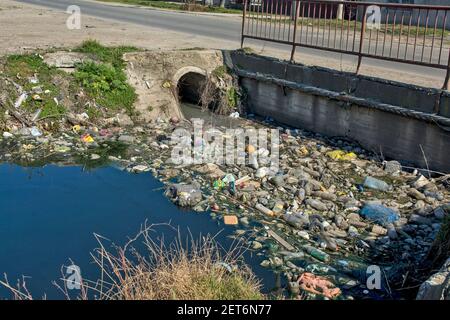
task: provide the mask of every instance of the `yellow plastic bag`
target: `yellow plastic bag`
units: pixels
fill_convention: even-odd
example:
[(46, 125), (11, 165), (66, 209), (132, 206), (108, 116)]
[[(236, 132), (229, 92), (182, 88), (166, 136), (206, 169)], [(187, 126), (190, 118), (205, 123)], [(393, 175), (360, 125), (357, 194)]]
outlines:
[(342, 150), (333, 150), (335, 151), (330, 151), (326, 153), (327, 156), (334, 160), (350, 161), (356, 159), (357, 157), (357, 155), (355, 153), (351, 152), (348, 153)]
[(91, 135), (87, 134), (86, 134), (82, 136), (81, 139), (84, 143), (90, 143), (94, 142), (94, 140)]

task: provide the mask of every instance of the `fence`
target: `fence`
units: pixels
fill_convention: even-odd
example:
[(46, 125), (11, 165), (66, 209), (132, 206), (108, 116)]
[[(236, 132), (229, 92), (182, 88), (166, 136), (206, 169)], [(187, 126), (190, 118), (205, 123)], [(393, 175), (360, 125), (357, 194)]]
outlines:
[(292, 46), (291, 61), (293, 60), (297, 47), (306, 47), (354, 55), (358, 56), (357, 73), (359, 72), (363, 57), (406, 63), (447, 70), (443, 88), (449, 90), (450, 62), (450, 6), (432, 6), (401, 4), (316, 0), (244, 0), (241, 46), (246, 38), (273, 42)]

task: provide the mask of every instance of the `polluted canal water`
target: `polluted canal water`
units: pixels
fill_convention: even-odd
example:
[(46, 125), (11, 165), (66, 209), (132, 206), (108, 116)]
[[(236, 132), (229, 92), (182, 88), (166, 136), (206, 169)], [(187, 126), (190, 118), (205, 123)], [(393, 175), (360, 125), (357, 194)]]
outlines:
[[(213, 220), (207, 214), (198, 214), (189, 210), (181, 210), (169, 201), (164, 195), (163, 184), (157, 180), (149, 173), (133, 174), (110, 167), (104, 167), (86, 171), (80, 166), (63, 166), (49, 165), (38, 168), (28, 168), (3, 163), (0, 167), (0, 241), (1, 245), (0, 264), (0, 273), (7, 275), (9, 281), (14, 284), (25, 275), (28, 289), (36, 299), (45, 296), (51, 299), (65, 298), (62, 294), (51, 282), (61, 279), (61, 267), (74, 263), (80, 267), (83, 278), (94, 280), (99, 276), (98, 267), (93, 264), (90, 254), (98, 245), (94, 237), (94, 233), (102, 236), (118, 245), (122, 245), (139, 231), (142, 224), (161, 224), (170, 223), (173, 228), (178, 228), (182, 239), (191, 235), (195, 239), (208, 234), (216, 236), (216, 240), (225, 248), (233, 245), (233, 240), (229, 237), (235, 228)], [(271, 272), (259, 266), (262, 258), (246, 253), (245, 258), (259, 278), (263, 280), (264, 287), (269, 290), (275, 285), (275, 277)], [(155, 228), (158, 235), (163, 236), (167, 243), (178, 237), (178, 230), (162, 225)], [(0, 299), (11, 298), (11, 294), (6, 288), (0, 287)]]

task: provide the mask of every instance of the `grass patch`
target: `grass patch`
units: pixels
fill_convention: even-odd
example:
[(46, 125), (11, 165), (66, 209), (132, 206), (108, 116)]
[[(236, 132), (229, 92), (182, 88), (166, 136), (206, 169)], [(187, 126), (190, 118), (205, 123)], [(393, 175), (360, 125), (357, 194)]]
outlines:
[[(38, 54), (26, 54), (24, 55), (11, 55), (7, 57), (4, 66), (4, 72), (8, 78), (14, 79), (14, 81), (22, 87), (25, 91), (30, 93), (21, 106), (25, 110), (29, 112), (35, 112), (41, 108), (40, 118), (46, 118), (50, 117), (58, 119), (62, 117), (67, 111), (65, 107), (55, 101), (60, 94), (60, 89), (56, 84), (54, 79), (64, 77), (69, 77), (59, 70), (48, 66)], [(31, 80), (36, 79), (36, 83)], [(18, 98), (15, 95), (13, 99)]]
[(121, 3), (135, 5), (145, 6), (162, 9), (175, 10), (180, 11), (203, 12), (215, 13), (236, 14), (242, 14), (242, 10), (236, 9), (224, 8), (212, 6), (206, 6), (198, 4), (193, 4), (177, 3), (165, 1), (151, 0), (99, 0), (97, 1), (112, 3)]
[[(95, 98), (96, 102), (102, 106), (110, 110), (118, 110), (123, 109), (129, 114), (133, 114), (133, 105), (137, 97), (134, 88), (127, 83), (127, 78), (123, 70), (125, 63), (122, 58), (124, 53), (139, 50), (134, 47), (124, 46), (108, 48), (102, 45), (98, 42), (94, 40), (89, 40), (84, 42), (81, 46), (74, 50), (92, 55), (94, 59), (101, 61), (101, 63), (87, 62), (78, 65), (74, 74), (75, 79), (85, 88), (91, 97)], [(93, 117), (97, 116), (94, 112)]]
[[(148, 228), (140, 235), (143, 237), (145, 246), (149, 251), (147, 259), (137, 254), (131, 260), (127, 255), (127, 251), (122, 248), (117, 250), (117, 254), (113, 254), (102, 246), (97, 252), (96, 262), (101, 266), (102, 270), (109, 270), (109, 274), (115, 284), (105, 293), (104, 298), (113, 299), (138, 300), (158, 299), (165, 300), (181, 299), (200, 300), (263, 299), (264, 297), (259, 290), (259, 283), (249, 268), (242, 264), (231, 271), (226, 269), (237, 264), (241, 257), (234, 249), (226, 253), (210, 238), (199, 241), (190, 240), (188, 245), (189, 249), (185, 249), (186, 242), (179, 239), (167, 246), (163, 244), (154, 242), (150, 237)], [(109, 261), (106, 266), (102, 261)]]
[[(173, 228), (164, 225), (150, 226), (145, 225), (140, 232), (122, 247), (110, 243), (106, 244), (105, 238), (96, 235), (99, 246), (91, 255), (95, 263), (100, 269), (102, 273), (102, 278), (95, 281), (82, 279), (80, 293), (77, 298), (87, 300), (93, 297), (102, 300), (254, 300), (261, 300), (266, 298), (260, 291), (260, 283), (249, 268), (242, 261), (243, 247), (237, 245), (226, 251), (219, 246), (212, 237), (202, 237), (198, 242), (192, 239), (182, 240), (180, 235), (170, 244), (154, 240), (156, 227), (164, 227)], [(33, 300), (32, 294), (27, 290), (25, 280), (18, 281), (16, 285), (11, 285), (5, 275), (5, 281), (0, 280), (0, 284), (10, 290), (15, 299), (24, 300)], [(74, 298), (73, 293), (68, 290), (66, 285), (70, 279), (63, 279), (64, 284), (60, 287), (66, 294), (67, 299)]]

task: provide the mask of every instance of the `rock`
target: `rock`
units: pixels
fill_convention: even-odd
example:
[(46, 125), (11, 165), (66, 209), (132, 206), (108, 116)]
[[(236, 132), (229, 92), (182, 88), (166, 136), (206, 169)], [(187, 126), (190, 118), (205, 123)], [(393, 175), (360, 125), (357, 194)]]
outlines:
[(395, 175), (401, 172), (402, 168), (401, 164), (397, 161), (386, 161), (384, 165), (384, 171), (389, 174), (394, 175)]
[(411, 215), (409, 218), (409, 223), (413, 223), (421, 225), (431, 225), (432, 223), (431, 219), (423, 217), (419, 215), (415, 214), (411, 214)]
[(413, 182), (412, 186), (417, 189), (420, 189), (425, 186), (429, 183), (430, 183), (430, 181), (422, 175), (421, 175)]
[(319, 211), (324, 211), (328, 210), (327, 206), (325, 204), (318, 200), (310, 198), (309, 198), (305, 200), (305, 203), (315, 209)]
[(434, 210), (434, 212), (433, 212), (435, 217), (440, 220), (444, 219), (444, 218), (447, 214), (447, 212), (442, 208), (444, 207), (439, 207)]
[(90, 159), (93, 160), (97, 160), (101, 158), (100, 155), (96, 154), (91, 154)]
[(212, 163), (208, 163), (194, 170), (196, 171), (205, 174), (212, 179), (217, 179), (221, 178), (225, 176), (225, 172), (220, 169), (218, 165)]
[(31, 129), (29, 128), (23, 127), (25, 128), (21, 128), (17, 133), (18, 135), (25, 136), (30, 136), (31, 134)]
[(123, 127), (128, 126), (133, 126), (134, 124), (134, 123), (128, 115), (120, 113), (116, 115), (115, 119), (118, 125)]
[(261, 243), (257, 241), (252, 241), (252, 249), (257, 250), (261, 249), (263, 247)]
[(84, 53), (64, 51), (54, 52), (48, 53), (44, 55), (44, 61), (47, 65), (58, 68), (75, 68), (76, 64), (88, 61), (92, 61), (89, 55)]
[(249, 225), (249, 219), (247, 217), (243, 217), (239, 219), (240, 223), (244, 225)]
[(284, 186), (285, 185), (285, 181), (284, 176), (280, 175), (279, 175), (272, 177), (270, 180), (270, 182), (274, 185), (278, 187)]
[(181, 121), (180, 120), (177, 116), (173, 116), (170, 118), (170, 122), (173, 124), (177, 124)]
[(262, 168), (258, 168), (255, 174), (255, 177), (258, 178), (262, 178), (266, 176), (268, 174), (269, 170), (267, 167), (260, 167)]
[(373, 225), (371, 232), (376, 234), (379, 235), (386, 235), (387, 233), (387, 229), (386, 229), (382, 227), (377, 225)]
[(396, 230), (394, 226), (391, 224), (390, 223), (387, 227), (387, 234), (389, 238), (389, 239), (394, 240), (398, 239), (398, 235)]
[(202, 193), (199, 188), (199, 184), (186, 184), (188, 185), (180, 184), (175, 184), (170, 186), (166, 192), (166, 193), (178, 206), (185, 207), (194, 206), (200, 202), (202, 198)]
[(331, 201), (335, 201), (337, 200), (337, 196), (335, 194), (328, 192), (318, 191), (314, 191), (313, 193), (312, 191), (312, 196), (321, 198), (325, 200)]
[(135, 139), (133, 136), (127, 135), (121, 135), (120, 137), (119, 135), (118, 141), (121, 142), (129, 144), (134, 143)]
[(440, 270), (440, 271), (434, 274), (420, 286), (418, 293), (416, 297), (417, 300), (450, 300), (450, 259), (449, 257)]

